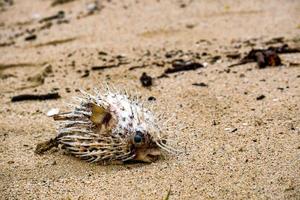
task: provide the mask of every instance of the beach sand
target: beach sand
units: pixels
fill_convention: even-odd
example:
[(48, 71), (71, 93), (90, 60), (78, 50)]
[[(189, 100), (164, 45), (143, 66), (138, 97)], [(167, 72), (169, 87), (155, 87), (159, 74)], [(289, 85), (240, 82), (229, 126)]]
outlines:
[[(264, 48), (286, 44), (292, 47), (300, 47), (300, 2), (291, 0), (279, 1), (256, 0), (250, 1), (220, 0), (134, 1), (99, 1), (98, 6), (91, 1), (76, 0), (52, 6), (53, 0), (15, 0), (13, 5), (4, 4), (0, 13), (0, 180), (0, 199), (164, 199), (170, 190), (169, 199), (300, 199), (300, 53), (279, 55), (284, 65), (259, 69), (255, 62), (230, 68), (228, 66), (236, 62), (253, 48)], [(175, 133), (170, 135), (176, 148), (185, 151), (181, 154), (167, 156), (151, 164), (101, 165), (87, 163), (54, 149), (42, 155), (36, 155), (34, 151), (37, 143), (56, 137), (56, 123), (45, 114), (52, 108), (67, 109), (66, 103), (71, 102), (73, 96), (79, 96), (79, 88), (90, 92), (105, 82), (139, 95), (144, 102), (150, 97), (155, 97), (154, 112), (165, 113), (166, 117), (176, 116), (171, 122)], [(178, 72), (158, 79), (175, 59), (192, 60), (205, 66), (195, 70)], [(22, 94), (44, 94), (56, 91), (62, 97), (56, 100), (11, 102), (11, 97)], [(152, 87), (142, 87), (139, 79), (143, 72), (154, 78)], [(229, 58), (233, 53), (238, 59)]]

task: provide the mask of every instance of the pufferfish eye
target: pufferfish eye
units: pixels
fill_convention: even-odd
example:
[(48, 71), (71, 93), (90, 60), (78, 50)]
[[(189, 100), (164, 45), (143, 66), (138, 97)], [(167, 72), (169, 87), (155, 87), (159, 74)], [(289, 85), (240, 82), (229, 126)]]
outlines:
[(143, 136), (141, 131), (136, 131), (136, 135), (134, 137), (134, 142), (137, 143), (141, 143), (143, 139)]

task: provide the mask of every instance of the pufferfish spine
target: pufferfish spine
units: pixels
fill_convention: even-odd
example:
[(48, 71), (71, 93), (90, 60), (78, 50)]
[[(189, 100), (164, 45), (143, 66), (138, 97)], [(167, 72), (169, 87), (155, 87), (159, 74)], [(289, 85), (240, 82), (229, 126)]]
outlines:
[(147, 162), (152, 162), (158, 159), (161, 154), (161, 150), (173, 153), (174, 149), (166, 145), (166, 139), (162, 138), (160, 128), (152, 112), (144, 107), (136, 100), (131, 100), (124, 94), (114, 92), (107, 90), (103, 94), (97, 91), (95, 96), (82, 92), (83, 96), (75, 98), (79, 101), (79, 105), (72, 105), (73, 110), (69, 112), (55, 114), (53, 117), (55, 121), (59, 121), (58, 134), (56, 138), (52, 141), (71, 154), (84, 160), (91, 162), (123, 162), (133, 160)]

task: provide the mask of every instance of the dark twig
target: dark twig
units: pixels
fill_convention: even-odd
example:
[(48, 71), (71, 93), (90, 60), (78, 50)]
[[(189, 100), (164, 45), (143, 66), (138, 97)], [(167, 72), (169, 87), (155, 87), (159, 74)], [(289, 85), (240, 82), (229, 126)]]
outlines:
[(23, 101), (30, 100), (48, 100), (61, 98), (59, 97), (61, 96), (57, 93), (49, 93), (47, 94), (36, 95), (34, 94), (25, 94), (14, 96), (11, 98), (12, 103), (13, 102)]

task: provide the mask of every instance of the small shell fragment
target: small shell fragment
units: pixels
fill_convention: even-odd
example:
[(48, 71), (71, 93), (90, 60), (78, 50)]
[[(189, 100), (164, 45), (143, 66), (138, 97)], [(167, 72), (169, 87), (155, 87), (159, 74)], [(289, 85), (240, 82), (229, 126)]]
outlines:
[(53, 108), (49, 110), (46, 115), (49, 117), (51, 117), (58, 114), (60, 110), (57, 108)]

